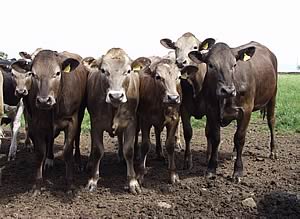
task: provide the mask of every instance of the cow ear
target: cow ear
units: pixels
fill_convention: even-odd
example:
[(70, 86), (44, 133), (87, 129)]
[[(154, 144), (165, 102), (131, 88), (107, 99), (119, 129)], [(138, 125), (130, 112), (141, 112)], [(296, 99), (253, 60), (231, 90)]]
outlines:
[(84, 66), (88, 71), (93, 72), (99, 71), (99, 61), (98, 61), (92, 57), (87, 57), (85, 58), (81, 61)]
[(13, 63), (12, 62), (11, 68), (20, 73), (26, 73), (30, 71), (31, 71), (31, 67), (32, 63), (27, 61), (23, 59), (19, 59), (21, 60), (18, 60)]
[(204, 40), (200, 45), (198, 50), (201, 51), (205, 50), (209, 50), (215, 43), (215, 39), (211, 38), (208, 38)]
[(144, 68), (147, 66), (149, 66), (151, 64), (151, 60), (148, 58), (144, 57), (140, 57), (138, 58), (132, 62), (131, 67), (134, 72), (139, 72)]
[(0, 64), (0, 71), (3, 72), (7, 72), (11, 70), (11, 67), (8, 65), (4, 64)]
[(162, 44), (165, 48), (170, 49), (174, 49), (175, 51), (176, 48), (175, 43), (171, 40), (167, 38), (162, 39), (160, 40), (161, 46)]
[(191, 60), (196, 63), (200, 64), (204, 62), (205, 62), (205, 56), (206, 58), (205, 54), (200, 53), (202, 52), (197, 51), (193, 51), (188, 54), (188, 55)]
[(70, 73), (71, 71), (75, 70), (80, 63), (78, 60), (71, 58), (67, 58), (67, 59), (63, 61), (62, 66), (62, 71), (66, 73)]
[(19, 54), (23, 59), (27, 59), (32, 60), (32, 59), (31, 55), (26, 52), (19, 52)]
[(252, 46), (253, 47), (247, 47), (249, 48), (242, 49), (238, 51), (237, 52), (235, 56), (236, 56), (237, 61), (239, 60), (243, 61), (247, 61), (251, 59), (253, 56), (255, 52), (256, 48)]

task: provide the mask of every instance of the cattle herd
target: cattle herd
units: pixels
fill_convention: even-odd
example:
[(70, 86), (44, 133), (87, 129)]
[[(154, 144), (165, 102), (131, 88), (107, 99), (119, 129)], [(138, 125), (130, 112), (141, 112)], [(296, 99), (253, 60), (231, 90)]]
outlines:
[[(253, 111), (261, 110), (266, 116), (271, 135), (270, 148), (270, 158), (277, 159), (277, 147), (274, 139), (275, 105), (277, 86), (277, 58), (266, 46), (253, 42), (231, 49), (227, 44), (218, 42), (211, 38), (200, 41), (191, 33), (185, 33), (175, 42), (169, 39), (163, 39), (159, 42), (170, 51), (165, 57), (142, 57), (132, 60), (123, 49), (113, 48), (97, 59), (90, 57), (84, 58), (72, 53), (38, 49), (32, 53), (20, 52), (21, 59), (1, 60), (0, 67), (3, 78), (3, 90), (4, 110), (11, 120), (12, 136), (8, 159), (15, 159), (17, 148), (16, 137), (20, 124), (20, 116), (24, 112), (26, 128), (26, 146), (35, 150), (35, 181), (33, 189), (35, 195), (40, 194), (44, 172), (53, 165), (54, 156), (53, 151), (54, 140), (62, 130), (65, 136), (63, 153), (66, 169), (66, 191), (73, 191), (73, 172), (75, 168), (83, 169), (80, 152), (80, 138), (81, 126), (86, 108), (90, 116), (91, 149), (86, 169), (90, 173), (86, 188), (91, 191), (96, 189), (100, 173), (100, 163), (104, 154), (105, 142), (103, 141), (104, 131), (108, 132), (111, 137), (117, 136), (119, 148), (118, 153), (119, 159), (125, 162), (127, 167), (127, 186), (132, 194), (141, 193), (141, 188), (146, 172), (147, 154), (150, 148), (150, 128), (154, 126), (156, 142), (156, 153), (159, 158), (163, 157), (161, 142), (161, 132), (166, 127), (166, 148), (169, 174), (169, 179), (172, 184), (179, 181), (175, 163), (175, 148), (180, 138), (178, 132), (181, 119), (185, 143), (184, 167), (189, 169), (193, 166), (191, 150), (192, 129), (191, 117), (199, 119), (206, 115), (205, 133), (207, 140), (207, 179), (215, 179), (218, 160), (218, 149), (220, 142), (220, 128), (229, 125), (233, 120), (237, 121), (233, 150), (235, 157), (233, 175), (233, 181), (239, 182), (243, 174), (242, 152), (248, 125)], [(141, 144), (137, 141), (141, 131)]]

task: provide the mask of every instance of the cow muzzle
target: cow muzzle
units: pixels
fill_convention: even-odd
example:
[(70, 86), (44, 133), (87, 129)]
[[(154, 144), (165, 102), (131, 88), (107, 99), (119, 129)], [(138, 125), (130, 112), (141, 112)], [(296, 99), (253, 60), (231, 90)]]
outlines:
[(21, 98), (27, 96), (28, 94), (28, 90), (26, 89), (22, 89), (16, 88), (15, 93), (16, 96)]
[(106, 98), (106, 102), (109, 103), (114, 104), (112, 105), (119, 104), (127, 102), (127, 98), (125, 92), (123, 91), (109, 91), (107, 94)]
[(224, 98), (235, 97), (237, 92), (236, 93), (236, 89), (234, 85), (230, 86), (221, 85), (217, 90), (217, 96)]
[(56, 102), (55, 99), (51, 96), (44, 97), (40, 96), (37, 96), (36, 102), (36, 106), (41, 109), (50, 109), (54, 106)]
[(166, 104), (180, 104), (181, 100), (180, 101), (180, 96), (178, 95), (166, 95), (163, 102)]

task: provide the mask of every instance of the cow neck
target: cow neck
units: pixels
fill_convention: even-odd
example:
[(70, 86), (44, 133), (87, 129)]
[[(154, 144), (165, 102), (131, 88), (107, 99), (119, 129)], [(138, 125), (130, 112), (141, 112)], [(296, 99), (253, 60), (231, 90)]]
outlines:
[(65, 107), (65, 98), (64, 91), (65, 93), (64, 86), (65, 76), (63, 72), (60, 80), (60, 84), (58, 92), (58, 95), (56, 99), (57, 103), (56, 101), (55, 109), (54, 110), (56, 115), (60, 115), (59, 114), (61, 110), (61, 107)]

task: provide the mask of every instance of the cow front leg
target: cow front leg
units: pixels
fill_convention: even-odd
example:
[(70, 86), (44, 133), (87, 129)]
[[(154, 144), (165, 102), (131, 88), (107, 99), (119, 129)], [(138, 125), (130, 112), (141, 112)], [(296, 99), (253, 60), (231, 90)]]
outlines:
[(139, 163), (138, 170), (138, 174), (137, 178), (140, 184), (141, 185), (142, 185), (144, 178), (144, 177), (147, 172), (146, 167), (146, 163), (147, 155), (149, 151), (150, 147), (150, 131), (151, 125), (147, 123), (143, 122), (141, 124), (142, 137), (141, 152), (141, 159), (137, 162)]
[(207, 157), (208, 161), (207, 174), (207, 178), (210, 179), (215, 178), (217, 165), (218, 153), (218, 149), (220, 141), (220, 127), (217, 121), (216, 120), (217, 116), (212, 115), (214, 116), (207, 116), (206, 133), (207, 142), (208, 146)]
[(183, 150), (183, 146), (181, 142), (181, 134), (182, 120), (183, 119), (179, 118), (179, 121), (175, 136), (176, 148), (179, 150)]
[[(91, 168), (91, 171), (87, 186), (86, 188), (90, 191), (94, 191), (97, 187), (97, 183), (99, 179), (99, 174), (100, 162), (104, 154), (103, 135), (103, 130), (99, 127), (98, 129), (97, 125), (97, 122), (92, 122), (91, 131), (91, 151), (89, 159), (89, 164)], [(99, 120), (98, 124), (100, 124)]]
[(185, 146), (184, 163), (184, 169), (192, 169), (193, 166), (192, 157), (190, 146), (190, 143), (192, 138), (193, 132), (191, 124), (191, 117), (184, 109), (181, 113), (182, 122), (183, 126), (183, 130), (185, 142), (186, 148)]
[(164, 161), (165, 159), (164, 157), (162, 148), (161, 143), (161, 129), (157, 127), (153, 128), (155, 129), (155, 133), (156, 145), (156, 155), (157, 160)]
[(137, 180), (134, 168), (134, 143), (135, 133), (136, 127), (135, 122), (130, 122), (124, 133), (124, 142), (123, 151), (127, 166), (127, 175), (129, 187), (130, 192), (133, 194), (137, 194), (141, 193), (141, 189), (139, 184)]
[(124, 136), (122, 131), (120, 134), (119, 132), (117, 136), (118, 140), (118, 162), (120, 163), (124, 162), (123, 149), (123, 144), (124, 140), (123, 142), (124, 138), (123, 140)]
[(30, 116), (25, 107), (24, 109), (24, 114), (25, 130), (25, 147), (29, 152), (33, 151), (33, 146), (29, 136), (29, 127), (28, 123), (30, 118)]
[(72, 121), (69, 123), (68, 127), (65, 131), (65, 141), (63, 155), (66, 167), (66, 178), (67, 192), (71, 192), (74, 190), (73, 179), (74, 162), (73, 157), (73, 150), (74, 142), (76, 134), (78, 122), (77, 117), (74, 117)]
[(237, 121), (237, 128), (236, 132), (234, 136), (234, 148), (236, 149), (237, 153), (237, 157), (235, 161), (234, 167), (233, 180), (236, 182), (240, 182), (243, 175), (243, 170), (242, 153), (245, 142), (246, 133), (247, 129), (250, 119), (251, 115), (251, 111), (247, 112), (245, 112), (243, 118)]
[(178, 125), (178, 121), (173, 121), (173, 123), (171, 124), (166, 124), (167, 130), (166, 149), (168, 154), (168, 168), (170, 175), (170, 182), (173, 184), (179, 182), (179, 177), (177, 173), (176, 173), (175, 154), (175, 133)]
[(36, 174), (35, 183), (33, 186), (33, 196), (36, 196), (40, 194), (41, 192), (41, 188), (43, 181), (43, 163), (45, 159), (46, 155), (46, 143), (42, 138), (42, 136), (38, 136), (38, 138), (35, 137), (34, 141), (33, 139), (35, 154), (36, 170)]

